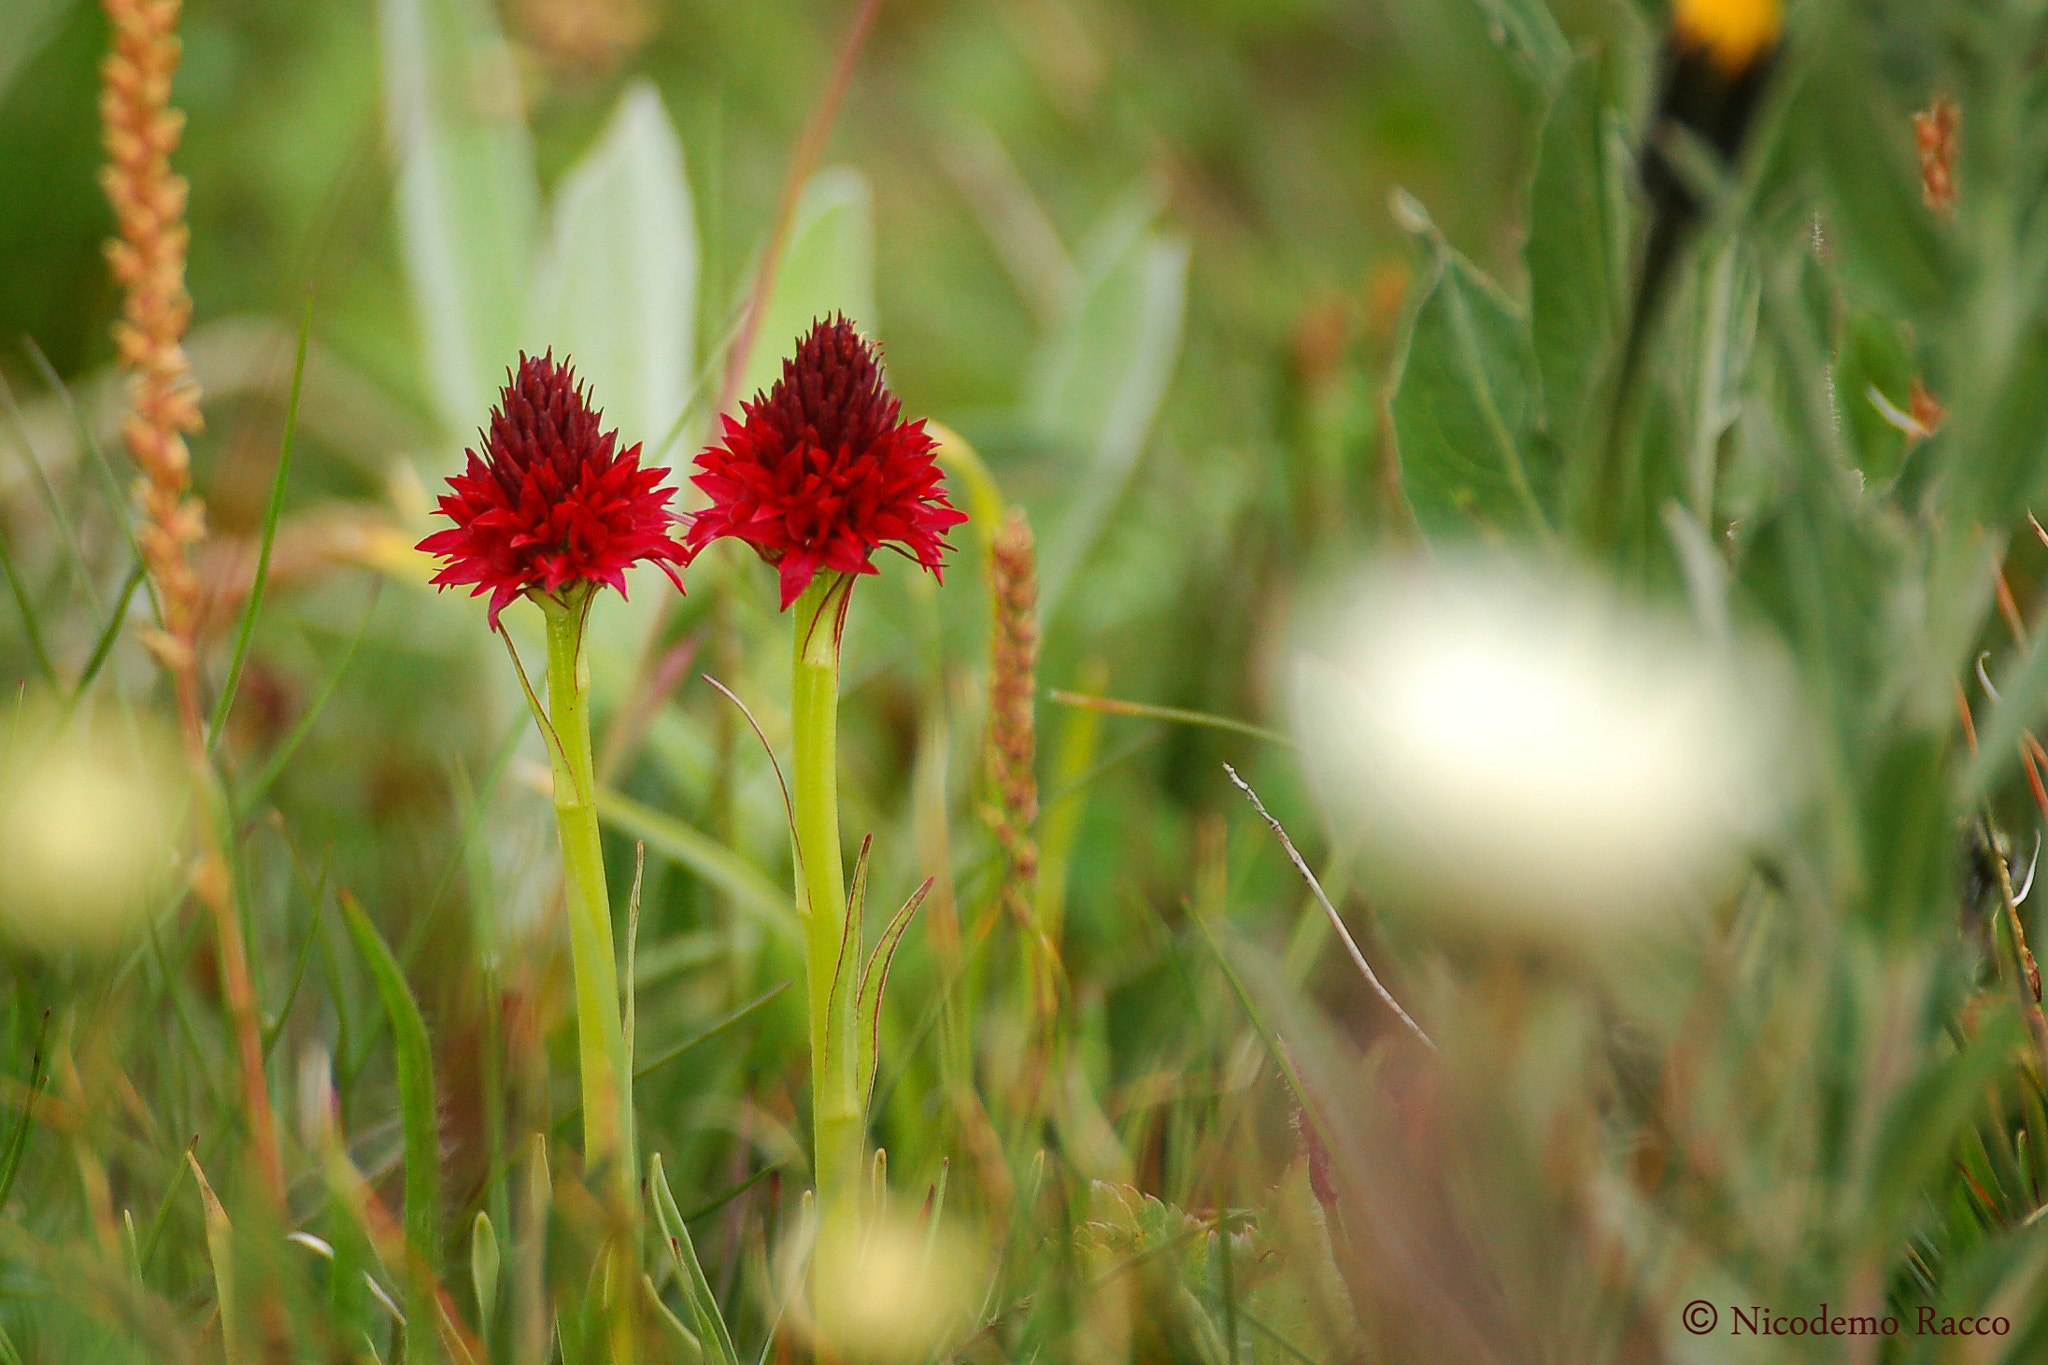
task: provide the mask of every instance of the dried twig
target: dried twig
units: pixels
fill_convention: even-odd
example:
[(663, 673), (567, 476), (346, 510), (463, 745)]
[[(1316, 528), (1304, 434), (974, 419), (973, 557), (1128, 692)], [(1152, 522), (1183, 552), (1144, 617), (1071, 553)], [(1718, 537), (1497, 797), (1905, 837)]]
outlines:
[(1292, 863), (1308, 884), (1344, 943), (1352, 959), (1371, 987), (1417, 1038), (1434, 1051), (1438, 1046), (1383, 985), (1361, 951), (1312, 871), (1298, 852), (1282, 825), (1267, 810), (1255, 792), (1227, 762), (1223, 767), (1230, 779), (1247, 797), (1256, 811), (1275, 833)]

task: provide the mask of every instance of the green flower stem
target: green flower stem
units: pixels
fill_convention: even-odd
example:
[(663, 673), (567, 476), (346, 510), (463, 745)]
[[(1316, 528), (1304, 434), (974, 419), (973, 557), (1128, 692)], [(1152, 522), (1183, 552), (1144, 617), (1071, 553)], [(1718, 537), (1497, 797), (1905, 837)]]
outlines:
[(845, 936), (847, 907), (838, 819), (836, 755), (836, 724), (843, 612), (853, 584), (851, 575), (821, 571), (795, 603), (792, 690), (794, 836), (798, 909), (804, 925), (813, 1083), (814, 1169), (819, 1209), (828, 1222), (857, 1210), (865, 1143), (863, 1108), (856, 1079), (855, 964), (847, 963), (839, 991), (832, 990)]
[(548, 659), (548, 703), (554, 773), (553, 792), (562, 849), (576, 1006), (586, 1169), (594, 1175), (609, 1168), (612, 1187), (628, 1210), (636, 1207), (637, 1180), (631, 1104), (631, 1066), (624, 1039), (613, 934), (596, 807), (589, 710), (590, 670), (582, 647), (592, 591), (588, 584), (570, 591), (565, 602), (536, 594), (545, 616)]

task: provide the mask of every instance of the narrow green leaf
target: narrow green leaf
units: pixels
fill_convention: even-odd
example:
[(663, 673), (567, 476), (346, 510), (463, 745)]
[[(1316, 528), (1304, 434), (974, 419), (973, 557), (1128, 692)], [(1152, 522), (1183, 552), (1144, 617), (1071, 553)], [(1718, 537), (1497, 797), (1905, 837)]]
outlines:
[(707, 1199), (703, 1203), (681, 1215), (685, 1223), (697, 1222), (723, 1208), (781, 1169), (779, 1163), (760, 1168), (750, 1175)]
[(208, 725), (208, 750), (217, 750), (245, 666), (266, 584), (289, 473), (296, 431), (312, 315), (310, 299), (302, 322), (281, 442), (270, 496), (261, 533), (257, 561), (237, 633), (229, 667)]
[(1551, 522), (1560, 474), (1558, 456), (1538, 436), (1538, 382), (1525, 319), (1501, 290), (1461, 256), (1445, 248), (1435, 280), (1414, 316), (1389, 406), (1399, 453), (1402, 489), (1424, 534), (1434, 539), (1462, 539), (1487, 529), (1506, 534), (1545, 534)]
[(924, 1212), (926, 1227), (926, 1239), (920, 1262), (921, 1273), (929, 1273), (940, 1228), (943, 1220), (950, 1173), (950, 1158), (942, 1156), (939, 1174), (928, 1195)]
[(226, 1365), (240, 1365), (247, 1356), (243, 1344), (243, 1326), (239, 1310), (233, 1250), (232, 1226), (224, 1208), (208, 1182), (194, 1155), (188, 1152), (187, 1159), (199, 1189), (204, 1210), (205, 1238), (214, 1273), (223, 1352)]
[[(872, 840), (872, 834), (863, 837), (853, 870), (838, 950), (827, 996), (825, 1017), (834, 1022), (827, 1027), (824, 1038), (825, 1052), (818, 1069), (825, 1075), (838, 1076), (841, 1058), (834, 1055), (834, 1047), (840, 1040), (834, 1036), (848, 995), (857, 996), (860, 972), (859, 955), (863, 937), (863, 920)], [(856, 1041), (854, 1062), (857, 1068), (862, 1049)]]
[[(341, 905), (350, 934), (379, 994), (393, 1035), (400, 1111), (406, 1157), (404, 1222), (408, 1241), (424, 1261), (427, 1274), (438, 1281), (443, 1240), (441, 1229), (441, 1161), (430, 1041), (419, 1008), (396, 959), (351, 892), (341, 892)], [(408, 1319), (422, 1323), (433, 1321), (431, 1290), (415, 1285), (418, 1311), (408, 1311)]]
[(21, 1117), (10, 1139), (0, 1166), (0, 1209), (4, 1209), (18, 1172), (34, 1117), (34, 1106), (48, 1080), (44, 1054), (51, 1022), (51, 1012), (45, 1008), (32, 1057), (30, 1078)]
[(668, 1329), (674, 1338), (677, 1354), (672, 1358), (681, 1365), (698, 1365), (704, 1358), (702, 1343), (696, 1335), (678, 1319), (663, 1301), (651, 1278), (643, 1273), (642, 1284), (645, 1296), (660, 1322)]
[(470, 1267), (473, 1288), (477, 1302), (479, 1327), (487, 1337), (495, 1314), (501, 1265), (501, 1254), (495, 1228), (487, 1212), (479, 1210), (472, 1224), (470, 1244)]
[(73, 705), (82, 698), (100, 672), (123, 628), (134, 593), (147, 577), (147, 565), (138, 559), (133, 565), (92, 653), (71, 692)]
[(658, 1222), (673, 1259), (684, 1297), (696, 1324), (696, 1331), (714, 1365), (738, 1365), (737, 1352), (718, 1308), (716, 1298), (698, 1260), (690, 1234), (669, 1187), (659, 1152), (652, 1157), (649, 1182)]
[(318, 939), (323, 910), (328, 868), (323, 861), (319, 879), (313, 888), (310, 921), (294, 965), (291, 981), (272, 1021), (263, 1031), (262, 1053), (266, 1062), (291, 1013), (305, 977), (314, 943)]
[[(1039, 826), (1040, 866), (1033, 911), (1037, 927), (1057, 944), (1063, 927), (1069, 869), (1088, 800), (1088, 784), (1100, 747), (1101, 713), (1090, 708), (1073, 712), (1061, 728)], [(1098, 694), (1108, 685), (1107, 668), (1096, 660), (1085, 668), (1080, 680), (1083, 691)]]
[(31, 599), (19, 575), (4, 535), (0, 535), (0, 574), (4, 574), (22, 622), (25, 638), (47, 685), (54, 689), (59, 686), (57, 673), (44, 641)]
[[(621, 989), (623, 1020), (622, 1029), (625, 1052), (629, 1067), (636, 1054), (637, 1003), (637, 956), (645, 862), (645, 840), (636, 842), (634, 876), (629, 893), (625, 964)], [(628, 1112), (632, 1108), (629, 1095)]]
[(792, 982), (784, 982), (759, 996), (687, 1039), (672, 1046), (653, 1059), (639, 1066), (633, 1074), (636, 1082), (739, 1024), (758, 1010), (790, 988)]
[(1045, 694), (1047, 700), (1056, 704), (1142, 718), (1195, 726), (1244, 735), (1290, 749), (1299, 747), (1290, 737), (1272, 730), (1232, 718), (1183, 708), (1150, 704), (1052, 689)]
[(871, 1100), (879, 1058), (879, 1015), (887, 978), (894, 954), (914, 915), (932, 889), (935, 881), (929, 876), (911, 895), (885, 928), (862, 971), (856, 1002), (857, 1051), (856, 1076), (860, 1099), (864, 1107)]
[[(165, 1228), (176, 1195), (181, 1187), (183, 1177), (187, 1168), (186, 1163), (180, 1162), (173, 1167), (171, 1176), (143, 1242), (140, 1255), (140, 1269), (146, 1273)], [(188, 1147), (187, 1156), (192, 1150)]]

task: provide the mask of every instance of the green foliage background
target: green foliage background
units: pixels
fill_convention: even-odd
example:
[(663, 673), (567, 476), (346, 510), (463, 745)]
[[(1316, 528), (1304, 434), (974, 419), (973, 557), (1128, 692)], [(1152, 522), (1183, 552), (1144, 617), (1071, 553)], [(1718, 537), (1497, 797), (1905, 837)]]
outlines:
[[(2048, 1344), (2042, 1026), (2015, 964), (2010, 896), (1974, 848), (2021, 853), (2038, 814), (2015, 759), (2048, 689), (2036, 604), (2048, 554), (2027, 523), (2048, 469), (2048, 244), (2040, 6), (2028, 0), (1797, 3), (1747, 161), (1715, 180), (1614, 449), (1611, 524), (1587, 529), (1642, 222), (1632, 174), (1658, 66), (1659, 5), (1531, 0), (905, 0), (884, 5), (798, 215), (743, 396), (814, 313), (843, 306), (880, 340), (904, 407), (961, 432), (1038, 531), (1045, 606), (1037, 831), (1065, 986), (1057, 1073), (1042, 1094), (1014, 1087), (1029, 1028), (1028, 938), (995, 912), (1001, 866), (984, 827), (985, 526), (964, 527), (943, 588), (893, 562), (860, 589), (846, 666), (845, 829), (876, 834), (875, 896), (892, 907), (926, 874), (942, 881), (891, 978), (874, 1133), (904, 1208), (939, 1190), (991, 1236), (990, 1270), (957, 1358), (979, 1360), (1722, 1359), (1679, 1323), (1687, 1301), (2004, 1314), (1988, 1359), (2035, 1360)], [(10, 956), (1, 1022), (11, 1198), (0, 1210), (0, 1359), (217, 1359), (243, 1332), (305, 1359), (420, 1356), (358, 1272), (433, 1310), (321, 1167), (316, 1077), (332, 1076), (347, 1153), (404, 1223), (492, 1359), (597, 1359), (587, 1247), (567, 1151), (575, 1096), (558, 875), (530, 723), (476, 602), (429, 592), (411, 546), (515, 347), (571, 348), (624, 432), (682, 467), (705, 435), (726, 345), (852, 12), (820, 3), (191, 0), (181, 24), (196, 367), (209, 399), (195, 473), (210, 510), (222, 673), (257, 542), (274, 528), (278, 553), (221, 760), (291, 1180), (289, 1227), (271, 1226), (239, 1161), (234, 1068), (202, 917), (171, 907), (146, 941), (106, 960)], [(1285, 750), (1231, 731), (1054, 704), (1058, 688), (1282, 726), (1293, 613), (1372, 551), (1511, 542), (1772, 635), (1795, 664), (1820, 774), (1790, 830), (1686, 940), (1600, 958), (1441, 942), (1411, 920), (1377, 926)], [(805, 1166), (801, 960), (789, 932), (787, 839), (774, 772), (712, 675), (786, 744), (785, 631), (765, 568), (723, 549), (701, 559), (679, 604), (648, 574), (598, 609), (613, 885), (648, 845), (635, 978), (641, 1149), (662, 1155), (660, 1300), (709, 1356), (769, 1351)], [(117, 445), (95, 92), (107, 21), (84, 0), (6, 0), (0, 43), (0, 373), (9, 388), (0, 519), (26, 610), (0, 609), (0, 680), (78, 677), (131, 568), (123, 517), (76, 427)], [(1383, 973), (1445, 1047), (1412, 1055), (1219, 767), (1243, 770), (1307, 849)], [(1922, 206), (1909, 117), (1943, 91), (1963, 110), (1955, 221)], [(300, 317), (311, 336), (282, 522), (266, 526)], [(148, 708), (162, 688), (129, 630), (94, 687)], [(1917, 378), (1950, 410), (1938, 435), (1911, 445), (1868, 396), (1904, 409)], [(555, 1135), (553, 1214), (534, 1211), (532, 1129)], [(1942, 1341), (1898, 1336), (1853, 1359), (1941, 1360)], [(185, 1160), (192, 1136), (234, 1234), (209, 1219)], [(677, 685), (650, 709), (635, 684), (666, 658)], [(968, 935), (957, 971), (933, 918)], [(2001, 564), (2021, 631), (1994, 609)]]

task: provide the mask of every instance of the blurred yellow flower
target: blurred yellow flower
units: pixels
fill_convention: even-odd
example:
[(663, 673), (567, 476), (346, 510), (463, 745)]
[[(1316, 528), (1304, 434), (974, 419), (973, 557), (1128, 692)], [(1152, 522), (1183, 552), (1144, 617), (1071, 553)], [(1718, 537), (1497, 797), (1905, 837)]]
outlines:
[(188, 787), (169, 736), (154, 723), (109, 712), (82, 711), (66, 718), (53, 704), (27, 705), (0, 752), (0, 923), (17, 942), (48, 953), (103, 950), (120, 944), (164, 894), (177, 865)]
[(1745, 70), (1777, 42), (1784, 22), (1780, 0), (1675, 0), (1672, 19), (1674, 34), (1681, 43), (1704, 50), (1723, 72), (1733, 75)]

